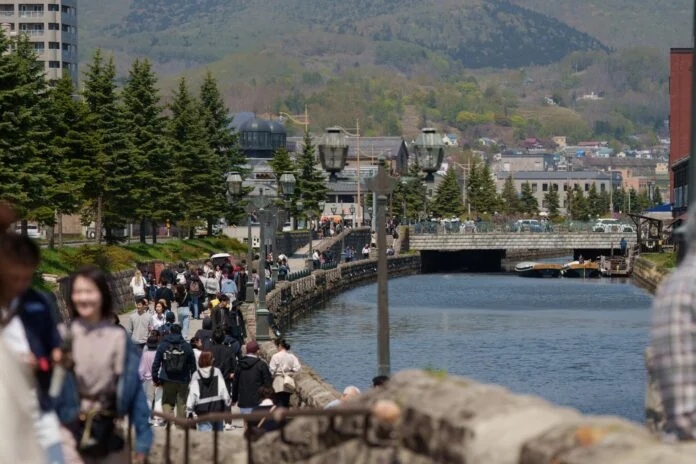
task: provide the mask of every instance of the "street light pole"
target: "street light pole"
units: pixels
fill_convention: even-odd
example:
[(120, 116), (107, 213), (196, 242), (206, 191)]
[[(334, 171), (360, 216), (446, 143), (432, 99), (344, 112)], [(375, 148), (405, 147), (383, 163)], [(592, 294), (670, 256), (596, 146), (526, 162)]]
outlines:
[(378, 375), (390, 375), (390, 339), (388, 297), (388, 272), (386, 248), (386, 221), (385, 210), (389, 193), (393, 190), (397, 181), (388, 175), (383, 160), (379, 165), (377, 175), (366, 181), (367, 186), (377, 198), (377, 209), (376, 213), (377, 219), (378, 285)]

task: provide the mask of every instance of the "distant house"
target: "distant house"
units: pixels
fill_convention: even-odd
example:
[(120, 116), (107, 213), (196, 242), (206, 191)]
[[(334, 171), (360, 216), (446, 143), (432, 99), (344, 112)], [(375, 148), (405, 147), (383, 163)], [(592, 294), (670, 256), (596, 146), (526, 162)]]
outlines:
[(555, 136), (551, 138), (552, 142), (556, 144), (556, 147), (560, 150), (564, 150), (567, 146), (567, 137), (565, 136)]
[(595, 92), (592, 92), (588, 94), (585, 94), (577, 98), (579, 100), (592, 101), (596, 101), (603, 100), (602, 96), (596, 94)]
[(603, 143), (599, 141), (582, 141), (578, 143), (579, 148), (580, 147), (589, 148), (593, 148), (597, 149), (603, 146)]
[(449, 146), (454, 147), (459, 146), (459, 143), (458, 138), (456, 134), (447, 134), (442, 138), (442, 142), (445, 146)]
[(540, 140), (535, 137), (531, 137), (524, 140), (522, 143), (523, 148), (528, 149), (542, 149), (544, 148), (543, 144)]

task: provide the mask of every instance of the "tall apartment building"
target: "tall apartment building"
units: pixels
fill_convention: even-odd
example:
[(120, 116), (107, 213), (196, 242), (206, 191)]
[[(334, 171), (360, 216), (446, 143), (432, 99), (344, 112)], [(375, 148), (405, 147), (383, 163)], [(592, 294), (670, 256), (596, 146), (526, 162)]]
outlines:
[(670, 52), (670, 151), (669, 159), (670, 169), (670, 200), (672, 204), (674, 217), (678, 217), (687, 211), (688, 201), (689, 156), (691, 151), (691, 129), (692, 65), (693, 57), (691, 48), (672, 48)]
[(78, 77), (77, 0), (0, 0), (0, 26), (11, 34), (26, 34), (38, 53), (38, 60), (44, 63), (47, 79), (52, 80), (61, 78), (66, 73), (70, 75), (76, 83)]

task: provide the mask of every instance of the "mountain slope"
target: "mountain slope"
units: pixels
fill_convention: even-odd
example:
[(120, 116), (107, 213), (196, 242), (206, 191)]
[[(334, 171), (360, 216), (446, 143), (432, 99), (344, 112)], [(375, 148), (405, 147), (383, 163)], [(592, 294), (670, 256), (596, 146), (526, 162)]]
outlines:
[(617, 48), (628, 48), (638, 46), (650, 46), (665, 50), (671, 47), (688, 47), (691, 43), (691, 24), (694, 1), (689, 0), (519, 0), (511, 0), (516, 4), (555, 18), (597, 38), (607, 45)]
[[(493, 67), (504, 68), (552, 63), (575, 51), (607, 49), (599, 41), (557, 20), (512, 4), (505, 0), (268, 0), (262, 2), (250, 0), (131, 0), (94, 0), (81, 5), (83, 52), (99, 45), (122, 53), (148, 56), (156, 62), (209, 63), (232, 53), (265, 49), (271, 44), (288, 42), (299, 34), (311, 33), (310, 41), (321, 41), (326, 34), (337, 34), (366, 39), (368, 49), (382, 45), (382, 55), (391, 53), (389, 48), (395, 39), (403, 43), (397, 55), (435, 52), (456, 64), (469, 68)], [(114, 14), (107, 21), (97, 13), (103, 7)]]

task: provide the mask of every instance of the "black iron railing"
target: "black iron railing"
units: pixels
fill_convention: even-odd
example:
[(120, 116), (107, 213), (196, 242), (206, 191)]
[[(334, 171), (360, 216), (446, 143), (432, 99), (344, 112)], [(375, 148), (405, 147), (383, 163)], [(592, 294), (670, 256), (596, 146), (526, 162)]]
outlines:
[[(173, 426), (180, 427), (184, 434), (183, 464), (199, 461), (195, 456), (191, 456), (190, 444), (190, 432), (198, 423), (221, 421), (237, 421), (241, 420), (245, 422), (245, 431), (244, 435), (247, 449), (247, 463), (253, 464), (252, 444), (254, 440), (252, 434), (248, 433), (248, 422), (255, 424), (263, 420), (272, 420), (278, 423), (285, 423), (279, 430), (280, 439), (287, 444), (292, 444), (285, 434), (285, 426), (287, 420), (302, 417), (329, 417), (329, 430), (334, 431), (336, 426), (335, 417), (349, 417), (362, 416), (363, 422), (362, 439), (371, 446), (384, 446), (388, 444), (369, 435), (373, 418), (372, 410), (365, 408), (348, 408), (338, 407), (329, 410), (308, 408), (296, 409), (278, 409), (272, 412), (253, 412), (249, 414), (233, 413), (214, 413), (196, 418), (179, 418), (169, 414), (153, 412), (153, 416), (160, 418), (166, 421), (165, 431), (164, 464), (174, 464), (171, 454), (172, 442), (171, 430)], [(213, 433), (212, 464), (218, 464), (220, 456), (219, 449), (219, 434), (224, 432), (215, 429), (211, 432), (198, 432), (200, 433)], [(129, 447), (132, 450), (132, 430), (130, 426), (127, 439)]]

